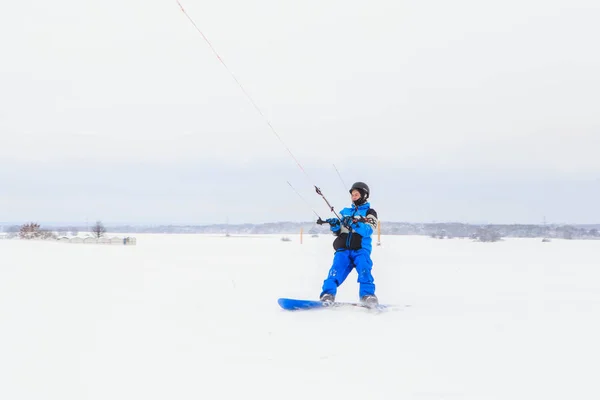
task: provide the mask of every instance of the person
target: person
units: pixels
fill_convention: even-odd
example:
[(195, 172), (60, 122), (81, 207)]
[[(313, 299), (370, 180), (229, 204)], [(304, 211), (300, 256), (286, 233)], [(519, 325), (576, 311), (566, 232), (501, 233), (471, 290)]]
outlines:
[(378, 299), (375, 293), (374, 279), (371, 272), (373, 264), (371, 257), (372, 245), (371, 235), (377, 226), (378, 220), (376, 211), (372, 209), (369, 202), (370, 190), (367, 184), (363, 182), (355, 182), (349, 191), (352, 199), (352, 206), (344, 208), (340, 212), (341, 221), (338, 217), (325, 220), (320, 219), (316, 222), (320, 224), (329, 223), (331, 232), (336, 236), (333, 243), (334, 253), (333, 262), (327, 277), (323, 283), (320, 300), (324, 302), (333, 303), (339, 286), (345, 281), (354, 267), (358, 273), (359, 293), (360, 301), (368, 306), (378, 305)]

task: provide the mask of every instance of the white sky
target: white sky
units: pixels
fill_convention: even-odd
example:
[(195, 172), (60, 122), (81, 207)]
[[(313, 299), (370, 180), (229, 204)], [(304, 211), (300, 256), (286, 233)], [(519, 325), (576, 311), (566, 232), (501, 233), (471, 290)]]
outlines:
[[(572, 198), (599, 200), (600, 138), (600, 54), (598, 48), (600, 5), (597, 1), (390, 1), (214, 2), (182, 1), (186, 9), (304, 167), (313, 170), (309, 184), (287, 152), (174, 1), (89, 2), (58, 0), (7, 3), (1, 9), (0, 120), (0, 222), (34, 218), (45, 220), (81, 220), (85, 216), (123, 222), (189, 221), (199, 223), (222, 222), (224, 214), (240, 215), (236, 222), (310, 218), (311, 213), (287, 187), (286, 180), (292, 180), (307, 198), (311, 185), (338, 179), (332, 164), (337, 164), (348, 184), (358, 179), (377, 183), (380, 195), (416, 181), (428, 188), (378, 199), (390, 220), (541, 221), (544, 213), (550, 220), (570, 222), (598, 222), (600, 213), (592, 203), (586, 208)], [(127, 186), (138, 194), (149, 190), (139, 182), (154, 182), (143, 171), (182, 170), (191, 166), (204, 169), (187, 172), (191, 180), (183, 185), (175, 175), (165, 179), (173, 188), (143, 202), (117, 187)], [(10, 183), (18, 180), (33, 193), (40, 183), (53, 186), (59, 170), (67, 184), (102, 174), (102, 180), (86, 182), (103, 195), (70, 187), (61, 195), (50, 189), (41, 200)], [(480, 189), (481, 180), (516, 199), (491, 208), (466, 206), (467, 199), (490, 197)], [(173, 196), (202, 175), (198, 186), (211, 188), (211, 205), (228, 204), (227, 209), (206, 209), (206, 195), (196, 193), (183, 204)], [(242, 200), (220, 194), (248, 184), (247, 174), (268, 192)], [(540, 204), (551, 202), (539, 190), (527, 197), (520, 191), (543, 183), (559, 195), (572, 190), (567, 199), (540, 210)], [(456, 198), (456, 204), (417, 209), (431, 198)], [(70, 212), (60, 205), (66, 201), (87, 203)], [(265, 196), (287, 204), (277, 213)], [(338, 180), (334, 196), (347, 201)], [(136, 170), (126, 182), (120, 177), (125, 170)], [(398, 196), (415, 200), (395, 207)], [(135, 203), (135, 210), (119, 208), (118, 204)], [(268, 176), (274, 169), (282, 176)]]

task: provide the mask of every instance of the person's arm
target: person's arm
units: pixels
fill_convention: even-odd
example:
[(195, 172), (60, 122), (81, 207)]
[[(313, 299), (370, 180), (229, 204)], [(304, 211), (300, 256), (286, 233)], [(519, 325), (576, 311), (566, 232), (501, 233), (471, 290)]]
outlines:
[(377, 227), (378, 220), (376, 211), (370, 208), (367, 212), (365, 217), (354, 219), (351, 225), (352, 230), (357, 233), (364, 237), (370, 236)]

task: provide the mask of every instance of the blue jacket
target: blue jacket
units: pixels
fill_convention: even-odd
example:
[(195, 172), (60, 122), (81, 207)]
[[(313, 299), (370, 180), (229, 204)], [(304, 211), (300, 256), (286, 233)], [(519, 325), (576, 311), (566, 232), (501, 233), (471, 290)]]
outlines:
[[(374, 230), (377, 226), (377, 214), (375, 210), (370, 207), (370, 203), (367, 202), (359, 206), (352, 205), (341, 210), (340, 213), (342, 220), (341, 226), (334, 227), (330, 228), (337, 237), (334, 241), (333, 246), (336, 251), (344, 249), (357, 250), (362, 249), (366, 250), (370, 253), (372, 249), (372, 241), (371, 236)], [(367, 218), (367, 222), (352, 222), (352, 219), (362, 217)], [(343, 222), (346, 222), (346, 227)]]

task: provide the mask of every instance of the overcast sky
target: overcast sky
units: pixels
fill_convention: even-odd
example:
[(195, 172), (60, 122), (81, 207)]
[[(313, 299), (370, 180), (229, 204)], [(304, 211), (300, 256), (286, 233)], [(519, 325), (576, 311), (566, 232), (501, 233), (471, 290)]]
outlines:
[[(441, 221), (512, 223), (590, 223), (600, 223), (600, 3), (596, 0), (418, 1), (258, 0), (180, 1), (264, 115), (260, 115), (175, 1), (139, 0), (124, 1), (36, 0), (6, 3), (0, 10), (0, 222), (102, 220), (106, 223), (230, 223), (308, 220), (329, 215), (326, 205), (311, 187), (317, 184), (338, 209), (349, 203), (346, 186), (359, 179), (372, 187), (372, 204), (383, 220), (420, 222)], [(303, 198), (291, 190), (288, 180)], [(268, 127), (269, 120), (279, 137)]]

